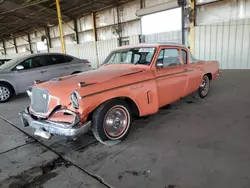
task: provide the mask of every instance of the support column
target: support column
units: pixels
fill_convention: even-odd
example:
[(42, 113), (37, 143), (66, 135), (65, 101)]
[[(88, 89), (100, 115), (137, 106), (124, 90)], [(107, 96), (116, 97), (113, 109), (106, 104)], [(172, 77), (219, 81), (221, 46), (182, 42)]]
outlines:
[(49, 53), (49, 48), (52, 48), (51, 42), (50, 31), (48, 27), (46, 27), (45, 30), (46, 40), (47, 38), (48, 51)]
[(97, 39), (96, 24), (96, 20), (95, 13), (92, 13), (92, 20), (93, 30), (94, 40), (94, 44), (96, 52), (96, 65), (98, 69), (99, 66), (99, 58), (97, 44)]
[(16, 53), (18, 53), (18, 51), (16, 43), (16, 39), (14, 37), (13, 42), (14, 40), (14, 45)]
[(119, 39), (118, 37), (119, 42), (119, 46), (122, 46), (122, 31), (121, 27), (122, 27), (120, 22), (119, 7), (119, 6), (116, 7), (117, 11), (117, 28), (118, 34), (117, 32)]
[(4, 51), (5, 57), (7, 55), (6, 46), (5, 45), (5, 41), (3, 40), (2, 42)]
[(185, 17), (186, 19), (185, 15), (184, 10), (185, 12), (185, 6), (184, 2), (186, 1), (183, 1), (182, 5), (181, 9), (182, 7), (182, 14), (181, 12), (182, 16), (182, 21), (181, 25), (182, 31), (182, 44), (185, 45)]
[(145, 6), (145, 0), (140, 0), (140, 9), (143, 9)]
[(78, 20), (74, 19), (74, 29), (76, 36), (76, 40), (77, 44), (79, 44), (79, 40), (78, 29), (77, 21)]
[(191, 14), (190, 30), (190, 37), (189, 35), (190, 39), (190, 50), (192, 53), (193, 55), (194, 53), (194, 41), (195, 35), (194, 31), (195, 21), (195, 0), (191, 0), (190, 2)]
[(56, 0), (57, 13), (58, 17), (59, 28), (60, 34), (60, 39), (62, 51), (62, 53), (66, 54), (64, 53), (66, 53), (65, 44), (63, 31), (62, 22), (62, 18), (61, 13), (60, 4), (59, 0)]
[(30, 34), (27, 34), (28, 38), (29, 48), (32, 55), (33, 53), (32, 47), (31, 43)]

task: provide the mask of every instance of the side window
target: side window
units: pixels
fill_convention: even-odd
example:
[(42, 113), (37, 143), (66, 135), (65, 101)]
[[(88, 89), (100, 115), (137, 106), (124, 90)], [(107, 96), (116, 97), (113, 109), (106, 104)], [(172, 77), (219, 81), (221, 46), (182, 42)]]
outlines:
[(70, 62), (74, 59), (73, 58), (69, 56), (65, 56), (65, 60), (66, 62)]
[(24, 70), (30, 69), (31, 68), (32, 60), (33, 59), (28, 59), (23, 62), (18, 65), (22, 65), (24, 68)]
[(187, 52), (184, 50), (182, 50), (182, 60), (184, 64), (187, 64)]
[(136, 52), (133, 57), (133, 63), (132, 61), (133, 64), (137, 63), (140, 59), (141, 55), (140, 57), (140, 54), (136, 54)]
[(154, 52), (151, 52), (147, 54), (146, 61), (151, 63), (151, 62), (153, 58)]
[(180, 57), (179, 50), (177, 49), (164, 49), (163, 51), (162, 49), (158, 58), (157, 62), (162, 62), (165, 68), (166, 67), (179, 65), (181, 64), (180, 61)]
[(65, 63), (67, 62), (64, 56), (62, 55), (50, 55), (50, 60), (49, 65), (53, 65)]
[(20, 66), (21, 64), (24, 68), (24, 70), (36, 68), (41, 67), (45, 65), (45, 59), (41, 56), (37, 57), (36, 57), (28, 59), (19, 64)]

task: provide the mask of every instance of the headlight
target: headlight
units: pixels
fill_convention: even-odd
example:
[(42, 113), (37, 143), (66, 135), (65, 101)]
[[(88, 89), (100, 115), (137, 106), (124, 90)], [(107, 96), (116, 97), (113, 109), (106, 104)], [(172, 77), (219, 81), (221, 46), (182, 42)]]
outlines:
[(29, 87), (26, 92), (27, 92), (28, 95), (31, 100), (32, 94), (32, 87)]
[(75, 109), (78, 109), (79, 107), (78, 95), (80, 95), (78, 93), (74, 91), (71, 95), (70, 97), (71, 101), (72, 104)]

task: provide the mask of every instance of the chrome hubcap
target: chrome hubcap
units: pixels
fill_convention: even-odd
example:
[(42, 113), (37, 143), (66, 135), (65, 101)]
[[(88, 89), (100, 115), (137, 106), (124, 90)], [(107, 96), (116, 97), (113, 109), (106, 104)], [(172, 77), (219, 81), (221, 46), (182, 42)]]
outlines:
[(10, 97), (10, 93), (9, 89), (3, 86), (0, 86), (0, 101), (4, 101), (8, 99)]
[(122, 135), (126, 130), (128, 126), (129, 122), (128, 114), (127, 110), (122, 107), (114, 107), (107, 113), (104, 119), (104, 128), (107, 135), (113, 138), (116, 138)]
[(201, 90), (201, 94), (204, 96), (206, 96), (208, 94), (209, 88), (210, 87), (209, 84), (209, 79), (207, 78), (203, 78), (203, 79), (200, 85)]

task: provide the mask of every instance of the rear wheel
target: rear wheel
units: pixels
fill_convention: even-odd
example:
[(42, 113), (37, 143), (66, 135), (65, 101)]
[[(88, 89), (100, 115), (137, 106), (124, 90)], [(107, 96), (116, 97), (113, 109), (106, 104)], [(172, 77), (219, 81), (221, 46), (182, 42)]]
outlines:
[(98, 107), (95, 111), (93, 115), (92, 126), (92, 130), (94, 135), (98, 141), (103, 142), (110, 140), (116, 141), (120, 141), (124, 139), (125, 139), (129, 132), (131, 127), (131, 111), (129, 107), (125, 101), (121, 100), (113, 100), (105, 103)]
[(208, 95), (210, 88), (210, 81), (207, 75), (204, 75), (201, 82), (200, 86), (198, 90), (198, 94), (200, 98), (204, 98)]
[(13, 90), (10, 85), (2, 83), (0, 85), (0, 103), (4, 103), (9, 101), (12, 97), (14, 94)]

